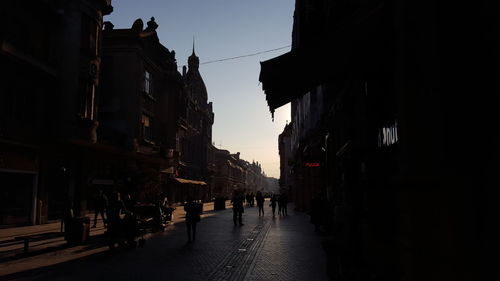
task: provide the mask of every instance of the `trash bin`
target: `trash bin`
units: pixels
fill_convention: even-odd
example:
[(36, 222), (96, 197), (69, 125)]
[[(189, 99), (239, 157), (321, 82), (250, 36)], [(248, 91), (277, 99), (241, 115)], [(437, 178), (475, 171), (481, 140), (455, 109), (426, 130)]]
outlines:
[(224, 210), (226, 209), (225, 202), (226, 201), (225, 198), (216, 198), (214, 201), (214, 210)]
[(65, 229), (69, 232), (66, 234), (66, 239), (68, 243), (73, 244), (82, 244), (87, 242), (89, 238), (90, 234), (90, 217), (73, 217), (69, 222), (69, 227)]

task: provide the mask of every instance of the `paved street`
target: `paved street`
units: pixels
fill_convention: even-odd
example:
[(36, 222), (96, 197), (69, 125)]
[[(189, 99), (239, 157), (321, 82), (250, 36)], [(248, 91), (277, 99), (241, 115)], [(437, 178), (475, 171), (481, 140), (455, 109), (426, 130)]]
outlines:
[(257, 207), (245, 209), (244, 226), (233, 227), (231, 210), (207, 212), (199, 224), (196, 242), (188, 245), (184, 223), (176, 223), (165, 231), (150, 237), (143, 248), (131, 249), (122, 249), (115, 251), (104, 251), (79, 259), (55, 265), (0, 277), (0, 280), (187, 280), (327, 280), (325, 265), (325, 255), (320, 243), (320, 239), (313, 231), (307, 215), (293, 212), (291, 207), (288, 216), (272, 218), (270, 208), (266, 207), (266, 217), (258, 217)]

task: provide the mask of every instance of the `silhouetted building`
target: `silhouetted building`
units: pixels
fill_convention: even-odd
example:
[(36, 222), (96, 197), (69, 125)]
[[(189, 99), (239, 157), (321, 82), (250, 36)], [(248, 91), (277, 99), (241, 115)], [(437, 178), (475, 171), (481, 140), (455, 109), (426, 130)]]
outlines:
[(231, 198), (231, 195), (234, 189), (244, 190), (246, 186), (246, 169), (239, 164), (239, 154), (230, 154), (230, 152), (226, 150), (218, 149), (214, 147), (214, 164), (218, 169), (211, 178), (212, 196), (215, 198)]
[(0, 224), (43, 223), (49, 219), (60, 218), (63, 206), (71, 204), (77, 214), (81, 207), (82, 186), (77, 183), (81, 175), (76, 170), (83, 164), (80, 149), (88, 144), (96, 143), (97, 107), (96, 89), (99, 81), (101, 28), (103, 16), (112, 12), (111, 0), (75, 0), (73, 1), (3, 1), (0, 5), (2, 31), (0, 35), (0, 63), (3, 74), (0, 109), (0, 182), (2, 189), (0, 199)]
[(195, 180), (205, 181), (209, 180), (208, 161), (209, 148), (212, 144), (212, 126), (214, 122), (214, 115), (212, 106), (212, 102), (207, 102), (208, 96), (207, 89), (199, 71), (199, 59), (195, 53), (194, 44), (192, 53), (188, 60), (188, 66), (187, 73), (185, 65), (183, 68), (183, 75), (185, 86), (184, 106), (180, 115), (180, 129), (177, 134), (178, 148), (181, 153), (180, 158), (181, 163), (180, 170), (180, 176), (188, 179)]
[(279, 184), (281, 192), (286, 192), (289, 196), (289, 200), (293, 201), (294, 199), (292, 191), (292, 174), (293, 158), (291, 140), (292, 124), (287, 124), (278, 138), (278, 144), (280, 159), (280, 173)]
[(321, 192), (328, 198), (327, 226), (333, 227), (338, 244), (333, 252), (332, 277), (347, 280), (461, 280), (499, 278), (494, 265), (499, 260), (492, 251), (500, 244), (495, 238), (500, 232), (498, 225), (489, 223), (500, 214), (500, 209), (493, 199), (500, 195), (489, 187), (498, 185), (492, 171), (498, 164), (498, 146), (494, 134), (492, 93), (498, 91), (499, 57), (498, 53), (499, 41), (495, 29), (498, 25), (498, 5), (485, 1), (473, 4), (437, 4), (371, 1), (362, 3), (296, 0), (292, 40), (292, 51), (263, 63), (260, 78), (271, 111), (292, 101), (292, 148), (294, 152), (294, 192), (301, 192), (306, 201), (297, 204), (307, 210), (313, 192)]

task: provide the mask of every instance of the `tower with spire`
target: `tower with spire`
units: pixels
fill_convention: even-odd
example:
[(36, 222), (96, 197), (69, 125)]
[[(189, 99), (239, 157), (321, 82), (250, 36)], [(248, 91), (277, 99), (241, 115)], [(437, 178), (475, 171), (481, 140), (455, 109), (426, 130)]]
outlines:
[(209, 162), (208, 155), (212, 142), (212, 127), (214, 120), (214, 115), (211, 102), (208, 102), (208, 93), (204, 82), (199, 70), (200, 62), (195, 50), (195, 42), (193, 37), (192, 53), (188, 58), (187, 64), (188, 68), (183, 67), (183, 77), (185, 88), (186, 112), (185, 119), (187, 123), (186, 131), (182, 133), (182, 141), (184, 148), (181, 154), (182, 160), (186, 165), (183, 176), (189, 179), (196, 180), (208, 180), (208, 170)]
[(188, 69), (185, 78), (187, 89), (191, 97), (195, 100), (198, 105), (204, 107), (202, 108), (207, 108), (208, 106), (207, 102), (208, 98), (207, 90), (204, 82), (199, 71), (199, 58), (195, 52), (195, 42), (193, 37), (193, 41), (192, 54), (188, 58)]

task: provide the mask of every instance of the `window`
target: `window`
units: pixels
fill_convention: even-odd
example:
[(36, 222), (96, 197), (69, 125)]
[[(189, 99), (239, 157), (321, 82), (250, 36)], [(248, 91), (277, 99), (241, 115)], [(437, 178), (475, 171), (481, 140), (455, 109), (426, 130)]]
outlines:
[(82, 51), (87, 54), (91, 56), (97, 56), (99, 52), (99, 41), (100, 31), (99, 26), (96, 21), (96, 20), (84, 14), (81, 19), (81, 33), (80, 46)]
[(79, 86), (79, 101), (78, 114), (80, 118), (95, 120), (95, 93), (96, 89), (94, 84), (89, 84), (84, 81), (80, 81)]
[(144, 80), (144, 92), (151, 96), (153, 96), (152, 91), (152, 79), (151, 74), (147, 71), (145, 71)]
[(152, 119), (150, 116), (143, 114), (142, 117), (141, 121), (142, 127), (143, 139), (148, 141), (152, 141), (153, 137), (152, 130)]

